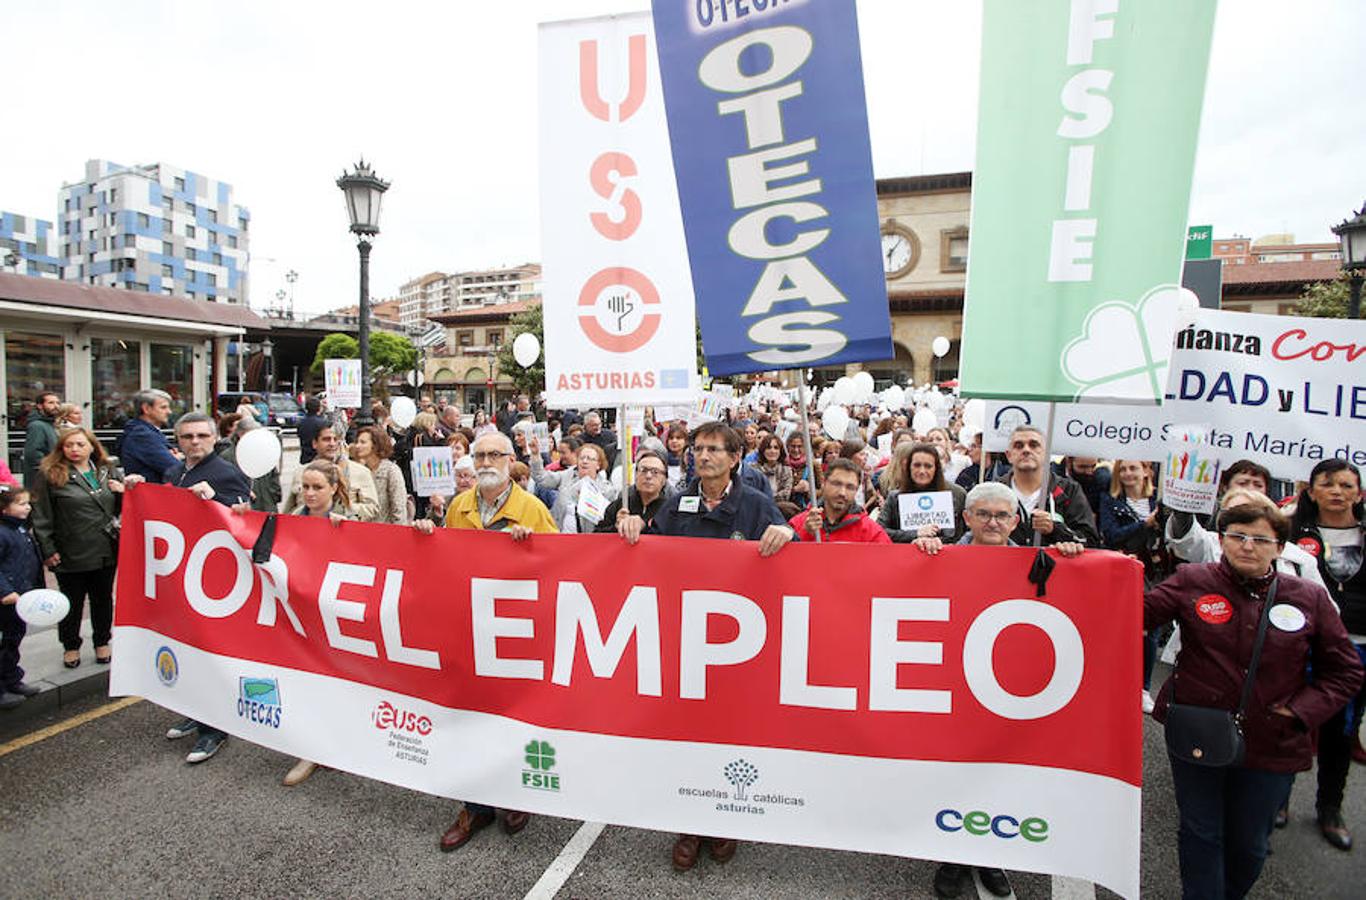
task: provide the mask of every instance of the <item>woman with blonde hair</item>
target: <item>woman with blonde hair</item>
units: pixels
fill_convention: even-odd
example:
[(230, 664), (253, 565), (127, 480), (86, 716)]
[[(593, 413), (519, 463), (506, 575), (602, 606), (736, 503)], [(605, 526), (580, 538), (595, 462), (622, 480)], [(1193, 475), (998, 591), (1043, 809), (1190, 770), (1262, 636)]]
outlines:
[(60, 589), (70, 600), (69, 612), (59, 625), (58, 634), (64, 649), (63, 663), (68, 669), (80, 666), (81, 624), (85, 602), (89, 597), (96, 663), (109, 664), (113, 608), (113, 585), (117, 554), (119, 498), (124, 489), (121, 474), (110, 462), (102, 446), (90, 431), (77, 425), (59, 432), (56, 444), (39, 465), (33, 488), (33, 526), (46, 566), (54, 569)]
[(66, 428), (82, 426), (82, 410), (78, 405), (71, 403), (64, 403), (59, 408), (53, 424), (59, 430)]
[[(304, 467), (301, 477), (300, 493), (301, 505), (290, 512), (295, 515), (326, 518), (335, 526), (346, 520), (355, 518), (351, 512), (349, 493), (342, 468), (329, 461), (320, 458), (312, 461)], [(316, 771), (318, 764), (310, 760), (299, 758), (285, 775), (282, 782), (285, 786), (292, 787), (304, 781)]]

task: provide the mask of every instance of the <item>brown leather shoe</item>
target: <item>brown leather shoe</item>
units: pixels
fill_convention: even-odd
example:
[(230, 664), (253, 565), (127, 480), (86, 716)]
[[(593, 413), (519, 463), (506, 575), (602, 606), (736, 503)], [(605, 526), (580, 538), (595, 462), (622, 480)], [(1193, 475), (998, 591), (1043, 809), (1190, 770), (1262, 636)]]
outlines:
[(440, 849), (444, 852), (452, 852), (467, 843), (476, 832), (492, 824), (495, 818), (495, 814), (491, 812), (482, 812), (473, 816), (468, 809), (462, 809), (455, 823), (440, 837)]
[(724, 863), (733, 858), (738, 847), (738, 842), (733, 839), (709, 838), (709, 854), (713, 860), (719, 863)]
[(672, 850), (672, 863), (675, 870), (681, 872), (690, 870), (696, 865), (701, 847), (701, 838), (693, 835), (678, 835)]
[(501, 823), (501, 828), (504, 833), (508, 835), (514, 835), (524, 829), (528, 823), (530, 818), (530, 814), (522, 811), (508, 810), (505, 813)]

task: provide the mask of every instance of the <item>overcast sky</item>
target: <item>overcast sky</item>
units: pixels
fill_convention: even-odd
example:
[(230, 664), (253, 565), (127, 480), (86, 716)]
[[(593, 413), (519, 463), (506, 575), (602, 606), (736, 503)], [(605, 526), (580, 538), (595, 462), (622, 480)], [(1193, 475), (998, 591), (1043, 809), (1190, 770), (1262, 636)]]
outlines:
[[(297, 270), (296, 308), (314, 312), (355, 303), (357, 258), (336, 177), (362, 154), (392, 183), (372, 259), (372, 297), (395, 296), (402, 281), (431, 270), (452, 271), (539, 260), (536, 22), (645, 9), (647, 0), (455, 0), (421, 3), (140, 0), (46, 0), (0, 3), (0, 54), (6, 73), (0, 146), (0, 209), (54, 220), (60, 184), (82, 179), (85, 159), (102, 158), (129, 165), (161, 161), (230, 182), (252, 214), (252, 306), (266, 306), (290, 269)], [(1366, 201), (1366, 128), (1361, 123), (1362, 34), (1366, 32), (1366, 4), (1356, 0), (1224, 0), (1216, 24), (1190, 213), (1192, 224), (1214, 223), (1216, 236), (1292, 231), (1299, 241), (1331, 240), (1330, 227)], [(967, 170), (973, 166), (981, 4), (964, 0), (858, 0), (875, 171), (878, 178)]]

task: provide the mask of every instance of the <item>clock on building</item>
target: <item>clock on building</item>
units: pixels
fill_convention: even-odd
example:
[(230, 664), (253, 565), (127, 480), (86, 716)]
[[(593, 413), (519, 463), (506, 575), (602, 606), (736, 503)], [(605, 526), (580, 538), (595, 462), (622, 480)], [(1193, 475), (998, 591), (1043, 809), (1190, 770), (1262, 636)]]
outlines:
[(881, 249), (885, 276), (890, 281), (906, 276), (915, 266), (920, 256), (920, 243), (914, 232), (893, 220), (888, 220), (881, 229)]

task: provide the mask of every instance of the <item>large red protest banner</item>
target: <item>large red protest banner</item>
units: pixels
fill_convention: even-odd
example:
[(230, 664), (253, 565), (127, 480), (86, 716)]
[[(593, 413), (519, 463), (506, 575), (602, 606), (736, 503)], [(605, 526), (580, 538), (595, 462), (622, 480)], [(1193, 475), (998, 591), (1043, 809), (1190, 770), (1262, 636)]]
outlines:
[(365, 775), (440, 794), (553, 814), (648, 827), (982, 863), (1085, 877), (1136, 895), (1141, 738), (1138, 709), (1141, 579), (1136, 562), (1105, 552), (1059, 561), (1042, 598), (1026, 579), (1034, 550), (951, 547), (932, 559), (907, 546), (795, 545), (764, 561), (752, 543), (647, 537), (633, 548), (613, 536), (537, 536), (519, 545), (503, 534), (443, 531), (429, 537), (398, 527), (280, 517), (270, 562), (253, 566), (249, 555), (265, 517), (237, 514), (170, 488), (142, 485), (127, 495), (119, 571), (116, 656), (110, 693), (135, 693), (259, 743)]

